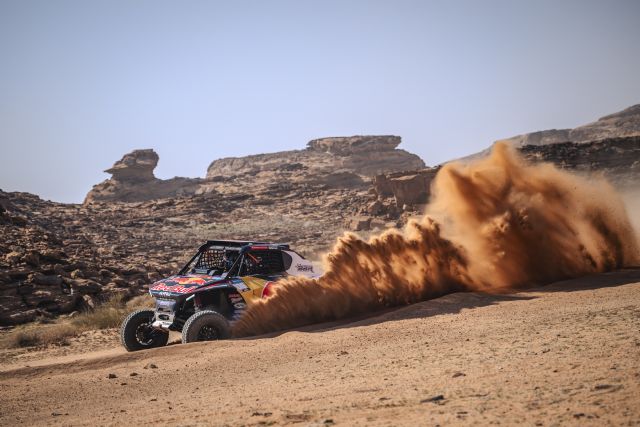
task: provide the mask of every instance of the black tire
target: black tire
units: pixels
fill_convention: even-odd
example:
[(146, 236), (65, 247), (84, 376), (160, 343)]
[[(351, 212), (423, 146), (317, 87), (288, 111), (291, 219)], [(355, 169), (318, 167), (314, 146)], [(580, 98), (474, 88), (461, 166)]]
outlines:
[(154, 318), (154, 310), (149, 310), (141, 309), (133, 312), (126, 317), (121, 326), (120, 333), (121, 344), (130, 352), (157, 347), (165, 346), (169, 338), (169, 332), (151, 328), (151, 324)]
[(199, 341), (205, 341), (225, 339), (231, 337), (231, 328), (229, 323), (225, 317), (217, 312), (212, 310), (202, 310), (192, 315), (185, 323), (182, 330), (182, 343), (187, 343)]

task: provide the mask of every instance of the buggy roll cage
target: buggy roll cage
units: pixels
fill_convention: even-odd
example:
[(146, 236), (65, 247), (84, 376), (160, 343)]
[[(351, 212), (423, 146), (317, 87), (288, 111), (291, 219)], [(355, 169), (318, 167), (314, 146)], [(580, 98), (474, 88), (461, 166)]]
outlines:
[(222, 240), (210, 240), (201, 246), (197, 252), (178, 273), (180, 276), (186, 274), (190, 265), (204, 252), (212, 248), (218, 249), (224, 251), (230, 250), (239, 252), (239, 256), (235, 260), (232, 265), (226, 273), (224, 277), (233, 277), (232, 272), (237, 269), (239, 274), (239, 267), (244, 260), (245, 254), (250, 250), (266, 250), (270, 249), (275, 250), (289, 250), (290, 246), (287, 244), (260, 242), (244, 241), (230, 240), (226, 241)]

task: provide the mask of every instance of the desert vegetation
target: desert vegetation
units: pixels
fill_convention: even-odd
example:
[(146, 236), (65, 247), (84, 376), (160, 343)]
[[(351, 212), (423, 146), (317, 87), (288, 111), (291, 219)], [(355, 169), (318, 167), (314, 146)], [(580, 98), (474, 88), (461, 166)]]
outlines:
[(46, 319), (24, 325), (18, 326), (0, 336), (0, 348), (41, 347), (51, 345), (66, 345), (69, 339), (87, 331), (117, 328), (128, 313), (136, 309), (153, 306), (153, 299), (147, 294), (126, 301), (119, 295), (112, 296), (104, 303), (99, 305), (93, 309), (89, 309), (52, 320)]

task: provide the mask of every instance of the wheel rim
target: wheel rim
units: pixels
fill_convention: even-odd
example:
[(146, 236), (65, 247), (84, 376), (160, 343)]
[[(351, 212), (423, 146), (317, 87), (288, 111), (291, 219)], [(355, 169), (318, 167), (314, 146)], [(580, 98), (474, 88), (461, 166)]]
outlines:
[(217, 340), (218, 338), (218, 333), (217, 329), (212, 326), (206, 325), (202, 327), (201, 327), (198, 333), (198, 338), (197, 336), (198, 341), (202, 341)]
[(136, 340), (142, 345), (147, 346), (153, 344), (157, 334), (155, 330), (149, 326), (149, 323), (142, 323), (137, 327), (135, 332)]

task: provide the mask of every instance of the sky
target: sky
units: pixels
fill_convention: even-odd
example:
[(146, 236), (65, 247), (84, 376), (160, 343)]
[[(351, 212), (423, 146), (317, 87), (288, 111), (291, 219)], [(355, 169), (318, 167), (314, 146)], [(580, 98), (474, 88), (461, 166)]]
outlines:
[(161, 158), (155, 173), (158, 178), (203, 177), (210, 162), (218, 158), (303, 148), (309, 140), (320, 137), (391, 133), (402, 137), (401, 148), (419, 155), (431, 166), (487, 148), (494, 140), (537, 130), (575, 127), (640, 102), (640, 0), (473, 1), (337, 0), (248, 1), (78, 0), (0, 0), (0, 190), (27, 191), (53, 201), (81, 202), (92, 186), (110, 177), (103, 171), (132, 149), (153, 148)]

